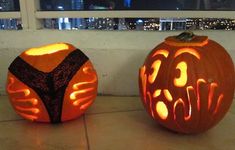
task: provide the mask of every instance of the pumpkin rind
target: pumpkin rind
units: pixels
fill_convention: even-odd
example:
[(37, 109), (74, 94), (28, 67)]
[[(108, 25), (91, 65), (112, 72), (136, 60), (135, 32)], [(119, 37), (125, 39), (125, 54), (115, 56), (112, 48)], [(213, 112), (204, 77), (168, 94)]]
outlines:
[[(7, 86), (6, 86), (10, 101), (13, 107), (18, 114), (24, 118), (32, 121), (58, 123), (77, 118), (84, 113), (96, 98), (98, 81), (97, 83), (97, 75), (92, 64), (87, 57), (82, 52), (71, 45), (66, 43), (55, 43), (57, 44), (48, 45), (43, 47), (30, 49), (24, 52), (12, 62), (9, 68)], [(82, 101), (82, 105), (74, 105), (75, 100), (77, 104), (78, 102)], [(72, 88), (76, 85), (82, 83), (82, 86)], [(85, 97), (90, 97), (84, 103), (84, 96)], [(73, 95), (73, 100), (70, 95), (73, 93), (77, 93)], [(91, 84), (90, 79), (93, 79)]]
[[(199, 133), (208, 130), (220, 121), (226, 113), (231, 105), (234, 96), (235, 78), (234, 66), (231, 58), (224, 48), (214, 41), (207, 39), (205, 45), (205, 36), (196, 36), (193, 40), (197, 39), (197, 43), (188, 41), (181, 41), (172, 37), (166, 39), (166, 41), (160, 44), (151, 51), (140, 70), (139, 79), (140, 94), (145, 108), (152, 118), (162, 125), (171, 130), (182, 133)], [(154, 74), (153, 64), (157, 61), (161, 61), (156, 78), (152, 83), (148, 81), (149, 76)], [(161, 112), (156, 109), (156, 105), (160, 102), (167, 106), (168, 116), (163, 119)], [(177, 85), (174, 80), (184, 81), (181, 85)], [(167, 51), (169, 55), (165, 55), (161, 51)], [(187, 79), (183, 79), (185, 72), (186, 72)], [(166, 94), (166, 89), (171, 94)], [(171, 42), (165, 42), (172, 38)], [(181, 69), (176, 67), (178, 66), (182, 67)], [(169, 95), (173, 98), (170, 100)]]

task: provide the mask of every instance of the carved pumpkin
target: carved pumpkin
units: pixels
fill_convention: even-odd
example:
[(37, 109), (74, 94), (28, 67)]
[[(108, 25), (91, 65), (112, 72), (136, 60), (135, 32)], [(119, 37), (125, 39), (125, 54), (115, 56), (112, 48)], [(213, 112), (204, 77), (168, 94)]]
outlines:
[(150, 116), (160, 124), (171, 130), (182, 133), (199, 133), (209, 129), (219, 122), (224, 116), (228, 110), (232, 102), (234, 94), (235, 80), (234, 66), (230, 57), (223, 47), (217, 43), (209, 39), (205, 36), (198, 36), (185, 32), (178, 36), (174, 36), (166, 38), (165, 41), (153, 49), (146, 59), (139, 73), (139, 85), (141, 98), (146, 109)]
[(42, 47), (29, 49), (24, 52), (13, 61), (9, 67), (8, 80), (6, 88), (12, 105), (16, 112), (21, 116), (29, 120), (40, 122), (46, 122), (57, 123), (62, 122), (76, 118), (83, 114), (86, 109), (92, 104), (97, 94), (97, 75), (88, 57), (78, 49), (69, 44), (63, 43), (58, 43), (56, 44), (49, 45)]

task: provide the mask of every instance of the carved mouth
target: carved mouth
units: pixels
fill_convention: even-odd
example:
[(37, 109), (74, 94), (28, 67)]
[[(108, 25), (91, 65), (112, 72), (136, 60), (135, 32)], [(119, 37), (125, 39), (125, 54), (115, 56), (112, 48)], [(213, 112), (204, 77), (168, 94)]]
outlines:
[[(172, 115), (174, 120), (177, 122), (177, 121), (181, 116), (177, 116), (177, 112), (182, 111), (179, 109), (183, 109), (184, 114), (183, 119), (186, 121), (190, 121), (194, 115), (195, 112), (200, 112), (202, 108), (201, 107), (201, 101), (203, 101), (207, 100), (207, 108), (203, 108), (203, 109), (207, 109), (207, 111), (212, 113), (212, 115), (215, 115), (218, 111), (223, 99), (224, 95), (222, 94), (221, 94), (217, 97), (215, 97), (215, 89), (218, 88), (218, 84), (214, 82), (210, 83), (208, 83), (203, 79), (198, 79), (197, 82), (196, 87), (191, 86), (187, 86), (185, 89), (186, 91), (187, 97), (185, 100), (181, 98), (173, 98), (169, 90), (165, 89), (162, 90), (160, 89), (155, 90), (152, 95), (151, 92), (146, 89), (146, 82), (147, 78), (145, 73), (144, 75), (145, 69), (145, 68), (142, 69), (140, 73), (141, 73), (142, 85), (142, 92), (144, 99), (144, 103), (150, 108), (151, 114), (153, 118), (158, 117), (154, 114), (158, 114), (159, 119), (166, 120), (169, 118), (169, 115)], [(173, 107), (174, 108), (170, 108), (166, 105), (166, 101), (171, 102), (173, 103)], [(159, 96), (161, 95), (162, 92), (164, 94), (165, 100), (159, 100)], [(207, 92), (207, 99), (202, 99), (202, 94), (206, 93), (204, 92)], [(207, 91), (203, 90), (202, 85), (207, 87)], [(153, 107), (153, 100), (155, 101), (156, 99), (156, 106)], [(173, 109), (173, 112), (173, 114), (169, 114), (169, 112), (172, 112), (168, 109)], [(182, 108), (177, 106), (182, 105)], [(216, 106), (212, 108), (212, 105)], [(151, 108), (155, 108), (155, 110), (153, 109)]]
[[(174, 120), (177, 120), (177, 116), (178, 117), (176, 112), (180, 110), (176, 107), (181, 104), (183, 106), (184, 112), (184, 119), (185, 121), (189, 121), (194, 115), (193, 112), (200, 112), (201, 110), (202, 109), (207, 109), (208, 113), (211, 112), (211, 115), (216, 115), (216, 114), (218, 111), (221, 104), (222, 100), (224, 96), (225, 95), (221, 94), (217, 97), (216, 98), (214, 92), (217, 87), (218, 89), (218, 84), (213, 82), (214, 83), (208, 83), (203, 79), (199, 79), (197, 80), (196, 89), (191, 86), (187, 86), (186, 90), (187, 94), (188, 108), (188, 112), (187, 110), (185, 102), (180, 98), (175, 101), (173, 109), (174, 116)], [(207, 108), (202, 108), (201, 104), (202, 101), (204, 101), (207, 100)], [(206, 94), (204, 93), (207, 92), (207, 99), (202, 99), (202, 94)], [(202, 86), (206, 86), (207, 87), (207, 91), (204, 91), (202, 87)], [(212, 105), (215, 105), (214, 109), (213, 107), (212, 109)], [(192, 111), (195, 110), (197, 111)]]

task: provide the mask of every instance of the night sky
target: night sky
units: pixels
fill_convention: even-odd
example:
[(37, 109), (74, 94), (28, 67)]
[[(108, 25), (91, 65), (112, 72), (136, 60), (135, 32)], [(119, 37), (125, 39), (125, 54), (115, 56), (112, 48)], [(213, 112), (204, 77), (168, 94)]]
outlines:
[[(197, 0), (131, 0), (131, 7), (125, 7), (124, 4), (124, 0), (83, 0), (84, 2), (84, 9), (86, 10), (90, 10), (91, 6), (91, 5), (104, 7), (115, 10), (195, 10)], [(71, 1), (73, 0), (40, 0), (41, 4), (41, 10), (58, 10), (57, 6), (63, 6), (65, 11), (66, 10), (72, 10), (71, 7)], [(235, 10), (235, 0), (223, 0), (219, 1), (215, 0), (211, 0), (212, 8), (210, 9), (214, 10), (218, 8), (221, 10), (225, 9), (226, 10)], [(13, 0), (14, 4), (15, 10), (19, 10), (19, 0)], [(201, 4), (200, 9), (204, 10), (204, 5), (203, 0), (201, 0)]]
[(13, 0), (14, 4), (14, 9), (17, 11), (21, 10), (20, 9), (19, 0)]
[[(124, 7), (124, 0), (84, 0), (84, 8), (87, 10), (89, 10), (89, 6), (91, 5), (107, 7), (109, 8), (111, 7), (116, 10), (165, 10), (170, 9), (172, 10), (181, 9), (184, 7), (183, 6), (179, 1), (178, 3), (179, 0), (136, 0), (132, 0), (130, 8), (126, 7)], [(56, 6), (64, 6), (65, 11), (66, 10), (70, 10), (71, 8), (69, 1), (70, 0), (41, 0), (41, 6), (42, 10), (56, 10)], [(191, 5), (193, 0), (191, 0), (190, 3)], [(181, 1), (185, 1), (184, 0), (180, 0)], [(186, 0), (186, 1), (190, 1), (188, 0)]]

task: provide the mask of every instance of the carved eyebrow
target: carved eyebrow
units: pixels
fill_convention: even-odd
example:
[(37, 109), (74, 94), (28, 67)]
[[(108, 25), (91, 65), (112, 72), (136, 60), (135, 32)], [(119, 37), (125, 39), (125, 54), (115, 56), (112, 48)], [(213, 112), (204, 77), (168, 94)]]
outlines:
[(186, 53), (190, 54), (194, 56), (198, 59), (200, 60), (200, 54), (195, 50), (191, 48), (183, 48), (181, 49), (180, 49), (176, 52), (174, 57), (176, 58), (177, 57), (182, 54)]
[(167, 50), (157, 50), (153, 55), (152, 57), (155, 57), (157, 55), (163, 55), (166, 59), (168, 57), (169, 53)]

